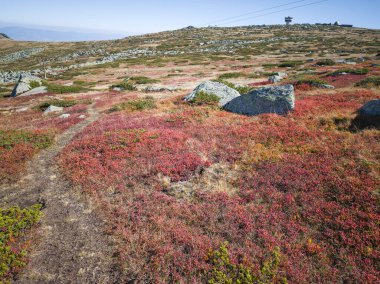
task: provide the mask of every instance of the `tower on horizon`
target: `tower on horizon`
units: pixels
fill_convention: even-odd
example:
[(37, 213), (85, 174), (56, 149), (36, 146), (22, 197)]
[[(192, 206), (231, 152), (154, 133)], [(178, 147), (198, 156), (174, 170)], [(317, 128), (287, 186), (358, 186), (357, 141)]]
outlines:
[(293, 19), (294, 18), (289, 16), (285, 18), (286, 25), (290, 25), (292, 23)]

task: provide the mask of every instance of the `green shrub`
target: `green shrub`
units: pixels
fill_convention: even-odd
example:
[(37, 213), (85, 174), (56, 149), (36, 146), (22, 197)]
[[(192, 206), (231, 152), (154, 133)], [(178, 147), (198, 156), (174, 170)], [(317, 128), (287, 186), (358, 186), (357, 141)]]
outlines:
[(32, 89), (42, 86), (41, 85), (38, 81), (30, 81), (30, 83), (29, 84)]
[(74, 85), (70, 86), (66, 86), (54, 84), (50, 84), (50, 83), (46, 85), (47, 87), (47, 91), (50, 93), (55, 93), (59, 94), (68, 93), (76, 93), (88, 91), (88, 89), (87, 89), (82, 86), (78, 86)]
[(329, 74), (328, 75), (333, 76), (340, 75), (338, 74), (344, 73), (356, 75), (365, 75), (369, 73), (369, 69), (365, 68), (361, 68), (363, 69), (340, 69)]
[(208, 261), (212, 268), (210, 272), (207, 276), (207, 283), (212, 284), (228, 284), (239, 283), (243, 284), (258, 283), (264, 284), (265, 283), (287, 283), (286, 278), (280, 277), (278, 269), (281, 261), (281, 254), (279, 249), (277, 246), (272, 253), (271, 257), (264, 262), (259, 271), (256, 274), (251, 267), (248, 267), (242, 264), (235, 264), (231, 262), (227, 247), (227, 243), (223, 243), (218, 250), (210, 252), (208, 256)]
[(41, 210), (41, 205), (35, 205), (29, 208), (21, 209), (18, 207), (14, 207), (7, 209), (0, 208), (0, 283), (6, 283), (5, 280), (10, 279), (13, 274), (25, 265), (26, 247), (22, 242), (28, 230), (30, 230), (38, 221), (42, 215)]
[(0, 130), (0, 148), (8, 149), (12, 149), (16, 145), (22, 143), (26, 143), (31, 144), (38, 149), (42, 149), (46, 148), (52, 144), (53, 138), (50, 134), (36, 133), (31, 132), (22, 130)]
[(115, 105), (108, 111), (112, 112), (121, 111), (123, 110), (134, 111), (139, 111), (157, 108), (155, 100), (151, 97), (147, 97), (143, 99), (133, 100)]
[(196, 97), (191, 100), (190, 103), (197, 105), (216, 105), (219, 103), (220, 99), (217, 95), (204, 92), (203, 90), (196, 95)]
[(64, 107), (70, 107), (75, 105), (78, 104), (78, 101), (74, 100), (60, 100), (54, 99), (56, 100), (50, 100), (42, 103), (37, 106), (36, 109), (38, 109), (42, 111), (46, 110), (49, 106)]
[(118, 84), (112, 85), (111, 88), (120, 88), (122, 90), (127, 90), (132, 91), (136, 90), (136, 87), (130, 83), (126, 81), (124, 81)]
[(295, 84), (298, 85), (305, 84), (318, 87), (318, 86), (327, 84), (328, 83), (318, 78), (302, 78), (297, 80), (296, 80)]
[(295, 67), (301, 65), (302, 65), (303, 62), (301, 61), (283, 61), (285, 62), (281, 62), (278, 66), (279, 67)]
[(316, 62), (316, 65), (323, 66), (331, 66), (335, 65), (335, 62), (333, 60), (329, 59), (323, 59), (325, 60), (320, 60)]
[(159, 82), (159, 80), (153, 79), (143, 76), (135, 76), (137, 77), (132, 77), (128, 79), (136, 84), (151, 84)]
[(376, 88), (380, 87), (380, 76), (372, 76), (374, 77), (369, 77), (362, 80), (355, 84), (355, 86), (359, 87), (372, 88), (372, 87)]
[(222, 80), (226, 79), (235, 78), (244, 77), (247, 75), (241, 72), (236, 72), (234, 73), (226, 73), (219, 76), (218, 79)]

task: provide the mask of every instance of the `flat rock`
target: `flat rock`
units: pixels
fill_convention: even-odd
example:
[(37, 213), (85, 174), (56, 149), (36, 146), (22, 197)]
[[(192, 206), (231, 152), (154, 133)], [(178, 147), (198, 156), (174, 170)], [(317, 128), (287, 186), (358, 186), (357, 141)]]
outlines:
[(43, 86), (42, 86), (40, 87), (39, 87), (32, 89), (31, 90), (21, 94), (20, 97), (23, 96), (29, 96), (38, 94), (42, 94), (47, 93), (47, 87)]
[(58, 112), (62, 112), (63, 111), (63, 107), (59, 107), (51, 105), (44, 111), (45, 116), (46, 115), (52, 113)]
[(72, 115), (68, 114), (62, 114), (58, 117), (60, 118), (64, 118), (62, 119), (68, 118)]
[(219, 102), (219, 106), (222, 107), (232, 100), (238, 97), (240, 97), (240, 93), (234, 89), (231, 88), (220, 82), (206, 81), (196, 87), (189, 95), (184, 98), (184, 100), (189, 102), (190, 101), (194, 100), (200, 92), (204, 92), (209, 94), (213, 94), (219, 97), (220, 98)]
[(294, 109), (295, 105), (295, 98), (294, 89), (293, 85), (284, 85), (282, 86), (277, 86), (265, 87), (257, 89), (249, 93), (236, 98), (232, 100), (227, 104), (225, 105), (224, 109), (231, 112), (239, 114), (250, 115), (255, 115), (267, 113), (285, 114)]

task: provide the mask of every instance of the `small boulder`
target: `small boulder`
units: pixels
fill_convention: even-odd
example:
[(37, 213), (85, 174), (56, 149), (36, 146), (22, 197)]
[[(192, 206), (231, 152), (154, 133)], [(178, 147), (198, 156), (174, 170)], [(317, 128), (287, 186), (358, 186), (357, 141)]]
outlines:
[(272, 83), (277, 83), (281, 81), (282, 81), (283, 78), (278, 75), (272, 75), (274, 76), (270, 76), (268, 79), (268, 81), (270, 81)]
[(225, 105), (224, 109), (231, 112), (239, 114), (250, 115), (255, 115), (267, 113), (285, 114), (294, 109), (295, 105), (295, 98), (294, 89), (293, 85), (284, 85), (282, 86), (277, 86), (265, 87), (257, 89), (249, 93), (236, 98), (232, 100), (227, 104)]
[(240, 93), (234, 89), (229, 87), (224, 84), (219, 82), (207, 81), (206, 81), (195, 88), (192, 93), (191, 93), (183, 99), (186, 100), (184, 101), (190, 102), (196, 98), (199, 93), (203, 92), (209, 94), (213, 94), (220, 98), (219, 102), (219, 106), (222, 107), (232, 100), (238, 97), (240, 97)]
[(44, 115), (51, 114), (49, 113), (61, 112), (63, 111), (63, 107), (59, 107), (51, 105), (44, 111)]
[(59, 118), (63, 118), (64, 119), (69, 118), (71, 115), (67, 113), (63, 114), (62, 113), (59, 117)]
[(34, 88), (31, 86), (31, 82), (37, 82), (40, 86), (42, 82), (40, 78), (35, 76), (29, 75), (21, 75), (19, 80), (12, 92), (11, 96), (14, 97), (15, 97), (22, 94), (27, 92)]

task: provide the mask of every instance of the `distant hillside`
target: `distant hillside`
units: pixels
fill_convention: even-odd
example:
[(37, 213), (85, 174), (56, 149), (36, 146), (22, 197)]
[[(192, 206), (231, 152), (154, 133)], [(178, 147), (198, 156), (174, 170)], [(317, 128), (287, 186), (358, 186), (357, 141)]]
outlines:
[(125, 35), (112, 34), (91, 32), (63, 31), (56, 30), (31, 28), (19, 27), (13, 27), (9, 26), (0, 28), (0, 32), (10, 36), (9, 37), (15, 40), (22, 41), (48, 41), (53, 42), (76, 41), (86, 41), (107, 40), (116, 39), (124, 37)]
[(0, 33), (0, 39), (10, 39), (10, 37), (4, 33)]

